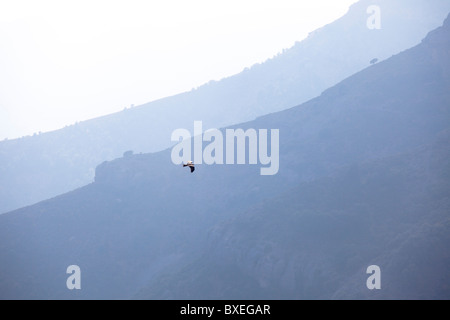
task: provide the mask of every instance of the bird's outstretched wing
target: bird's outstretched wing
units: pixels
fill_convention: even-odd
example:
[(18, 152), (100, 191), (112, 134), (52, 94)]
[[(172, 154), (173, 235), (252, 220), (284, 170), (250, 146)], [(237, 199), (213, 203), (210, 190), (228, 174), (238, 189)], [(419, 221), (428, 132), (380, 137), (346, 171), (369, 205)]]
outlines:
[(193, 173), (195, 171), (195, 167), (194, 166), (190, 166), (191, 173)]

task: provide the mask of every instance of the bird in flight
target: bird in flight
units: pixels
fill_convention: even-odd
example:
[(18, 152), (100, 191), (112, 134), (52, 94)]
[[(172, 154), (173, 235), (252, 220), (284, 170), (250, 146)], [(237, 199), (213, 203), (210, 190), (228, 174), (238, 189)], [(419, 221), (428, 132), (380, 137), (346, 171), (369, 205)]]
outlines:
[(188, 161), (187, 164), (183, 164), (183, 167), (190, 167), (191, 173), (193, 173), (195, 169), (195, 167), (192, 161)]

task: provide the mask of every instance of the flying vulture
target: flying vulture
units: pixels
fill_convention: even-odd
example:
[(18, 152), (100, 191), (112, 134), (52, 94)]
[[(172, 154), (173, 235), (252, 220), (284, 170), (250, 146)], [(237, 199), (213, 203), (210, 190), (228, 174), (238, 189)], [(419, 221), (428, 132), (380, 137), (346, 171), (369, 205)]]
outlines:
[(188, 161), (187, 164), (183, 164), (183, 167), (190, 167), (191, 173), (193, 173), (195, 169), (195, 167), (192, 161)]

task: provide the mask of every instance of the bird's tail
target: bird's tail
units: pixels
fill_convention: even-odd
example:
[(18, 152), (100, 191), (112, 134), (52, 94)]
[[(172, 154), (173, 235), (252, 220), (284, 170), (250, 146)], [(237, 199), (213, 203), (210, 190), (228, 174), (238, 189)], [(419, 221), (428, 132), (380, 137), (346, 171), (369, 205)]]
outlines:
[(183, 167), (185, 167), (189, 165), (183, 164)]

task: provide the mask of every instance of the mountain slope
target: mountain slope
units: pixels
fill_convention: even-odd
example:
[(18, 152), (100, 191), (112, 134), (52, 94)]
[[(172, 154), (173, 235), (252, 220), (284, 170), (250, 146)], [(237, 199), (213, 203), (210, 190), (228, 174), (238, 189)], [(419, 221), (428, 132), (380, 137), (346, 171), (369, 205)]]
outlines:
[[(447, 160), (450, 155), (450, 131), (446, 131), (432, 144), (407, 153), (376, 161), (372, 161), (344, 168), (332, 176), (301, 184), (279, 196), (263, 201), (251, 208), (239, 213), (235, 218), (218, 224), (209, 232), (208, 245), (201, 257), (171, 272), (164, 272), (134, 297), (142, 299), (251, 299), (448, 299), (450, 295), (448, 284), (450, 257), (448, 253), (450, 222), (448, 211), (450, 207), (450, 167)], [(381, 267), (382, 290), (369, 291), (366, 286), (366, 268), (374, 264)]]
[[(450, 18), (444, 26), (430, 33), (420, 45), (364, 70), (324, 92), (321, 96), (294, 108), (262, 117), (236, 127), (280, 130), (280, 170), (276, 176), (260, 176), (258, 165), (198, 165), (194, 174), (171, 162), (170, 149), (158, 153), (129, 156), (97, 166), (95, 183), (50, 200), (0, 216), (0, 294), (1, 298), (202, 298), (377, 298), (408, 298), (420, 296), (427, 298), (448, 298), (448, 287), (438, 281), (448, 276), (448, 198), (449, 169), (448, 165), (450, 118)], [(380, 264), (386, 290), (369, 294), (364, 287), (366, 274), (360, 272), (369, 264)], [(82, 290), (72, 291), (66, 289), (66, 268), (74, 263), (82, 269)], [(408, 288), (406, 278), (422, 275)], [(427, 257), (433, 265), (421, 263)]]
[(366, 25), (368, 5), (374, 5), (373, 1), (362, 0), (352, 6), (344, 17), (312, 33), (308, 38), (263, 64), (256, 65), (235, 76), (205, 85), (195, 90), (157, 101), (118, 113), (84, 122), (56, 131), (22, 139), (0, 142), (0, 212), (8, 211), (55, 196), (92, 182), (96, 164), (119, 157), (127, 150), (133, 150), (137, 153), (158, 151), (171, 146), (170, 135), (173, 130), (179, 128), (189, 128), (194, 120), (202, 120), (207, 127), (222, 127), (251, 120), (259, 116), (288, 108), (313, 98), (326, 89), (367, 66), (373, 58), (383, 59), (415, 45), (431, 30), (441, 24), (450, 9), (450, 3), (446, 0), (436, 0), (431, 3), (424, 0), (379, 0), (376, 4), (381, 8), (382, 30), (369, 30)]

